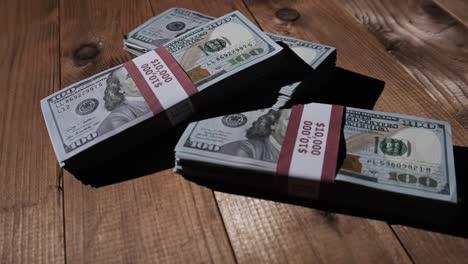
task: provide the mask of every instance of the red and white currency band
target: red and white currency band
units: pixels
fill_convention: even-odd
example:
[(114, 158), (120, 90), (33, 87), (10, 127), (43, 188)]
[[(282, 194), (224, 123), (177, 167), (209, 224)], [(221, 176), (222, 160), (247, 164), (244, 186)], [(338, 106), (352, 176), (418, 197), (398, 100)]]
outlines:
[(188, 98), (193, 94), (197, 93), (197, 89), (182, 68), (171, 54), (164, 48), (164, 47), (160, 47), (123, 64), (140, 91), (153, 113), (157, 114), (164, 111)]
[(300, 105), (292, 107), (284, 142), (281, 150), (277, 167), (277, 174), (281, 176), (287, 176), (313, 182), (326, 182), (331, 183), (335, 180), (343, 113), (343, 106), (339, 106), (313, 103), (314, 104)]

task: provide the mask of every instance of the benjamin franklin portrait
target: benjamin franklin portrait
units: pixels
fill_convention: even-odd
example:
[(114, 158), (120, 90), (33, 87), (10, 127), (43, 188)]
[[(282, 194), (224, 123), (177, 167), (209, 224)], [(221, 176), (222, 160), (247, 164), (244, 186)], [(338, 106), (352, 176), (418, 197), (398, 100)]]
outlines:
[(111, 112), (109, 114), (101, 123), (97, 130), (98, 135), (102, 135), (147, 113), (151, 110), (140, 93), (136, 85), (124, 67), (119, 67), (110, 73), (110, 74), (106, 81), (107, 86), (105, 90), (103, 99), (105, 103), (105, 109)]
[(283, 144), (289, 119), (290, 110), (269, 110), (266, 114), (259, 117), (246, 132), (246, 136), (247, 140), (242, 140), (228, 143), (222, 146), (219, 151), (221, 153), (276, 163), (278, 160), (282, 144)]

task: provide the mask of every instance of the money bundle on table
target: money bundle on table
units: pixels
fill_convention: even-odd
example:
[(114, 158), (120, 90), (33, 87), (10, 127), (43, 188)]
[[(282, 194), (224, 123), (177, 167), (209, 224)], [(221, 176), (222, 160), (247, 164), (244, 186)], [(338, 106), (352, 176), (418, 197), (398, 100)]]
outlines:
[(344, 164), (337, 176), (337, 181), (347, 182), (393, 192), (414, 196), (450, 202), (457, 202), (457, 192), (454, 165), (451, 127), (447, 122), (397, 114), (351, 108), (347, 108), (344, 133), (346, 138), (347, 154)]
[[(413, 206), (417, 204), (409, 200), (440, 201), (444, 203), (457, 203), (457, 186), (455, 176), (450, 126), (447, 122), (397, 114), (350, 108), (346, 108), (344, 116), (345, 122), (343, 129), (346, 145), (346, 157), (339, 171), (329, 170), (333, 175), (322, 176), (324, 163), (340, 164), (335, 149), (340, 131), (332, 130), (340, 128), (341, 120), (333, 117), (333, 106), (321, 104), (306, 104), (299, 124), (292, 125), (293, 115), (297, 108), (279, 110), (269, 109), (225, 116), (201, 121), (190, 124), (176, 147), (176, 171), (184, 175), (207, 178), (215, 181), (257, 187), (263, 190), (275, 181), (264, 177), (260, 179), (254, 175), (263, 174), (275, 175), (276, 179), (287, 174), (289, 182), (284, 185), (290, 189), (289, 194), (311, 198), (317, 198), (317, 181), (333, 182), (325, 193), (320, 193), (320, 199), (338, 202), (360, 201), (363, 208), (370, 203), (392, 204), (382, 210), (392, 209), (400, 210), (406, 205)], [(325, 155), (323, 162), (317, 162), (318, 155), (334, 149), (332, 157)], [(286, 174), (282, 166), (285, 156), (289, 167)], [(292, 148), (287, 142), (293, 142), (294, 148), (292, 158), (284, 152), (290, 153)], [(300, 157), (301, 161), (294, 161)]]
[(328, 198), (343, 205), (371, 210), (380, 214), (394, 217), (421, 221), (431, 224), (443, 222), (448, 223), (459, 213), (458, 208), (459, 200), (453, 152), (451, 127), (447, 122), (412, 116), (351, 108), (347, 107), (344, 130), (346, 142), (347, 154), (344, 162), (335, 179), (334, 193)]
[(321, 186), (333, 183), (340, 161), (344, 156), (344, 150), (342, 134), (343, 107), (331, 105), (311, 103), (306, 105), (298, 105), (290, 109), (277, 110), (273, 109), (266, 109), (222, 116), (192, 123), (188, 127), (180, 139), (175, 149), (176, 162), (175, 171), (185, 175), (217, 180), (226, 183), (265, 186), (293, 195), (317, 198), (320, 194)]
[(255, 98), (257, 104), (274, 104), (273, 99), (267, 100), (271, 97), (276, 100), (277, 92), (270, 87), (261, 85), (253, 91), (252, 79), (247, 78), (257, 72), (252, 78), (260, 80), (271, 78), (277, 78), (278, 72), (283, 71), (286, 75), (283, 79), (287, 80), (289, 75), (294, 75), (294, 69), (283, 69), (277, 60), (287, 63), (303, 63), (299, 57), (286, 56), (282, 52), (283, 48), (275, 43), (240, 13), (236, 11), (202, 25), (133, 60), (100, 73), (63, 89), (41, 100), (41, 106), (47, 126), (56, 154), (61, 165), (72, 163), (82, 166), (89, 165), (136, 144), (144, 139), (153, 138), (160, 132), (192, 116), (194, 111), (213, 116), (227, 106), (231, 110), (243, 111), (243, 101), (262, 93), (266, 96)]
[[(290, 104), (301, 104), (313, 101), (315, 93), (325, 85), (331, 77), (336, 64), (336, 48), (291, 37), (282, 36), (266, 32), (269, 37), (276, 42), (281, 42), (285, 44), (314, 70), (307, 74), (301, 80), (301, 85), (287, 85), (280, 90), (278, 95), (279, 104), (289, 102)], [(180, 34), (190, 31), (195, 27), (206, 23), (216, 18), (195, 11), (181, 8), (171, 8), (147, 21), (130, 32), (124, 38), (124, 49), (133, 54), (138, 56), (148, 51), (161, 46)], [(270, 105), (257, 105), (256, 109), (263, 107), (270, 107)], [(285, 67), (295, 67), (292, 65), (288, 65), (284, 62), (279, 62), (284, 64)], [(271, 85), (274, 81), (264, 85)]]

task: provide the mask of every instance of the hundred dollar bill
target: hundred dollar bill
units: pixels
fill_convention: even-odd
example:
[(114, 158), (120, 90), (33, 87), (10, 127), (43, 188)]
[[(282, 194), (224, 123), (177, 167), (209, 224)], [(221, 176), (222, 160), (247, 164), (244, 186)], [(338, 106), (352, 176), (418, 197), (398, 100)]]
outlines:
[(124, 49), (138, 56), (160, 46), (173, 39), (189, 31), (214, 19), (214, 18), (195, 11), (177, 7), (175, 8), (171, 8), (149, 20), (128, 33), (124, 39)]
[(324, 45), (310, 42), (304, 40), (272, 34), (273, 33), (265, 32), (269, 37), (275, 41), (279, 41), (283, 42), (308, 64), (315, 69), (331, 54), (336, 50), (334, 47)]
[(162, 112), (166, 113), (171, 123), (175, 124), (191, 115), (192, 106), (189, 97), (194, 94), (201, 91), (210, 85), (274, 55), (282, 49), (238, 12), (233, 12), (213, 21), (206, 25), (178, 37), (164, 46), (149, 52), (132, 60), (65, 88), (41, 100), (41, 106), (48, 130), (59, 162), (63, 166), (65, 161), (100, 142), (105, 140)]
[(239, 11), (235, 11), (226, 15), (209, 22), (163, 45), (176, 59), (197, 87), (202, 90), (210, 85), (274, 55), (283, 49), (277, 44), (261, 31), (244, 16)]
[(187, 168), (202, 170), (210, 165), (222, 166), (227, 170), (235, 168), (268, 175), (280, 175), (307, 182), (317, 187), (319, 182), (333, 182), (336, 172), (341, 130), (341, 120), (344, 107), (313, 103), (311, 104), (295, 106), (291, 109), (285, 109), (281, 110), (267, 109), (228, 115), (192, 123), (187, 128), (175, 148), (177, 164), (175, 168), (183, 171), (187, 169), (183, 162), (200, 163), (197, 167)]
[(397, 114), (357, 109), (347, 108), (344, 132), (347, 148), (347, 157), (335, 180), (347, 182), (387, 191), (426, 198), (457, 203), (457, 195), (453, 153), (451, 137), (451, 127), (447, 122)]
[(91, 146), (108, 138), (153, 116), (147, 103), (131, 78), (129, 80), (127, 71), (121, 64), (63, 89), (41, 100), (41, 106), (44, 117), (54, 148), (57, 157), (61, 166), (65, 166), (65, 161)]

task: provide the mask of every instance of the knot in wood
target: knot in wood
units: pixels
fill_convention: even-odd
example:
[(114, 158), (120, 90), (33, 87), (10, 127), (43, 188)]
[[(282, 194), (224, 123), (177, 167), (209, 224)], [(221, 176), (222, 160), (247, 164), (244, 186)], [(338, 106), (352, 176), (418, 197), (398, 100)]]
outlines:
[(275, 12), (275, 16), (282, 21), (291, 22), (297, 21), (300, 17), (300, 13), (296, 10), (291, 8), (285, 7), (287, 8), (283, 8), (279, 9)]
[(84, 62), (95, 59), (100, 52), (100, 51), (96, 44), (92, 43), (88, 44), (84, 44), (74, 51), (73, 56), (73, 58), (77, 63)]

